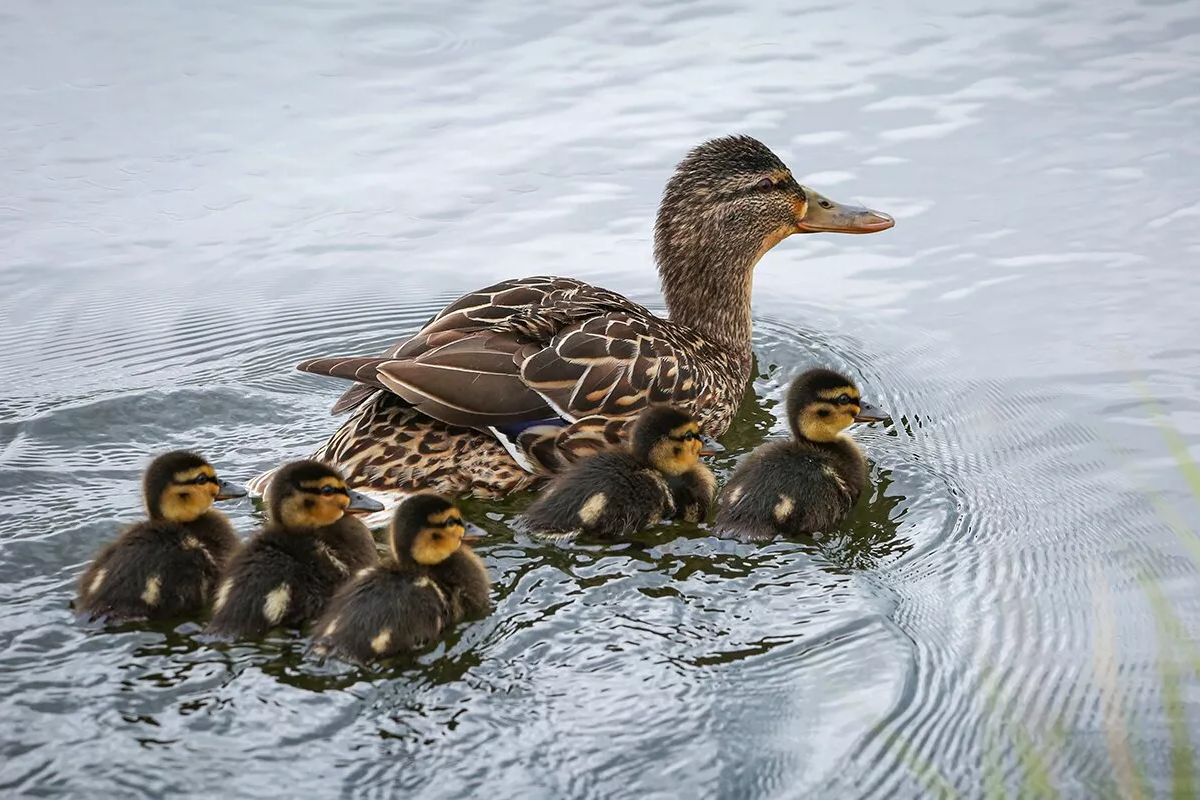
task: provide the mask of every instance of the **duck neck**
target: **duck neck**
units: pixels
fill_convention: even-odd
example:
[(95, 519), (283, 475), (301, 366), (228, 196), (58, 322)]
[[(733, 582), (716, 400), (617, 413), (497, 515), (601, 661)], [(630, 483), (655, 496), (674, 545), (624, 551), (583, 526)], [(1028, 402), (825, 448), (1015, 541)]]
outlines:
[(723, 347), (730, 356), (748, 367), (752, 358), (752, 324), (751, 301), (754, 267), (767, 249), (758, 233), (743, 226), (710, 223), (698, 231), (688, 225), (677, 231), (671, 226), (661, 226), (656, 233), (655, 253), (664, 297), (671, 320), (696, 329), (707, 340)]

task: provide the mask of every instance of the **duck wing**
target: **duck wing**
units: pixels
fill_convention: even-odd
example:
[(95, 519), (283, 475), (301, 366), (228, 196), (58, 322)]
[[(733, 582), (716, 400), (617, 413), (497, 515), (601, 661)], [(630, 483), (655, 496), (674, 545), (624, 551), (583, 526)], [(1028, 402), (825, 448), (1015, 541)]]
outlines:
[(381, 389), (395, 393), (423, 413), (449, 424), (485, 430), (556, 420), (571, 423), (588, 416), (621, 417), (631, 415), (651, 401), (689, 403), (696, 398), (698, 379), (689, 354), (687, 337), (640, 306), (615, 293), (573, 279), (537, 277), (502, 282), (460, 298), (437, 315), (413, 337), (393, 347), (384, 358), (315, 359), (301, 364), (299, 370), (356, 380), (354, 390), (365, 397)]

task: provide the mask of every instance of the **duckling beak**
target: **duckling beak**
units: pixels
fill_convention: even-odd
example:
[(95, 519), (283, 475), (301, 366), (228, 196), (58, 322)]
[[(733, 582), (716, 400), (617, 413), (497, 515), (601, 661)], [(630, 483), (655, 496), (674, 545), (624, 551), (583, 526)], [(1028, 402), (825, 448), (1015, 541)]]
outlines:
[(345, 508), (345, 513), (370, 513), (384, 510), (383, 504), (361, 493), (351, 489), (347, 489), (350, 502)]
[(473, 523), (464, 521), (465, 534), (461, 537), (461, 542), (468, 543), (480, 540), (486, 533), (484, 529)]
[(865, 401), (859, 400), (860, 411), (855, 418), (855, 422), (880, 422), (891, 421), (890, 415), (884, 410)]
[(219, 501), (243, 497), (247, 495), (247, 489), (240, 485), (227, 481), (218, 479), (218, 492), (213, 500)]
[(875, 233), (894, 227), (895, 221), (891, 216), (862, 207), (839, 204), (806, 187), (802, 187), (807, 199), (803, 217), (797, 221), (798, 233), (829, 232), (853, 234)]
[(702, 448), (699, 453), (700, 456), (711, 456), (716, 454), (725, 450), (724, 446), (711, 437), (706, 435), (701, 434), (700, 439)]

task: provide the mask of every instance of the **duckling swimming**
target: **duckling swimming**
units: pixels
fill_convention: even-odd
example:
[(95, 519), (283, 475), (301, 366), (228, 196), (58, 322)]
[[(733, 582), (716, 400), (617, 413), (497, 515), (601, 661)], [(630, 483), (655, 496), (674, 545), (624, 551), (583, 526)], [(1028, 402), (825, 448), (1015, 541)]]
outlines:
[(225, 516), (210, 509), (214, 501), (244, 496), (247, 490), (218, 478), (212, 465), (197, 454), (175, 450), (154, 459), (143, 476), (143, 493), (148, 519), (132, 525), (102, 549), (81, 576), (75, 609), (87, 618), (107, 617), (115, 621), (173, 618), (199, 613), (207, 601), (220, 573), (239, 544), (239, 538)]
[(380, 503), (348, 488), (339, 472), (318, 461), (299, 461), (280, 467), (266, 493), (270, 523), (246, 544), (224, 571), (214, 602), (214, 613), (205, 633), (232, 638), (259, 636), (276, 627), (301, 627), (319, 616), (337, 589), (355, 573), (378, 562), (377, 548), (368, 527), (347, 513), (382, 511)]
[(490, 608), (490, 581), (484, 564), (466, 543), (475, 537), (464, 536), (467, 526), (456, 506), (435, 494), (423, 493), (407, 497), (397, 509), (389, 531), (391, 557), (363, 572), (339, 591), (315, 627), (314, 651), (362, 663), (424, 648), (440, 638), (445, 630), (465, 617), (486, 613)]
[(579, 460), (554, 479), (520, 518), (520, 524), (533, 533), (547, 536), (566, 537), (580, 534), (607, 539), (626, 537), (664, 518), (681, 514), (699, 520), (707, 511), (715, 490), (715, 479), (698, 458), (705, 453), (698, 425), (689, 414), (669, 404), (649, 407), (636, 418), (628, 445), (606, 449)]
[(722, 493), (721, 504), (713, 529), (730, 532), (747, 541), (768, 540), (777, 534), (802, 535), (830, 529), (840, 523), (858, 499), (866, 483), (868, 467), (860, 448), (843, 432), (851, 423), (889, 420), (888, 414), (861, 399), (860, 391), (849, 378), (829, 369), (806, 370), (793, 381), (787, 396), (787, 413), (792, 439), (763, 445), (747, 457), (734, 473)]

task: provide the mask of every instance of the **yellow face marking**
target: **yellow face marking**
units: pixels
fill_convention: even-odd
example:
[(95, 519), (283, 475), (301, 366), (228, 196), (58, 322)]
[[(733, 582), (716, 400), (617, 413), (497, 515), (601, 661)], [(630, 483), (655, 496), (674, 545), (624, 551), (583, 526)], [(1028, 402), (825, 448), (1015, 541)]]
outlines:
[(101, 587), (107, 575), (107, 569), (100, 569), (93, 578), (88, 588), (88, 592), (93, 595), (97, 593)]
[(429, 515), (427, 518), (429, 525), (438, 525), (452, 521), (457, 521), (461, 526), (461, 515), (457, 508), (451, 507), (441, 512), (437, 512)]
[(381, 654), (385, 652), (390, 645), (392, 638), (392, 632), (391, 628), (383, 628), (371, 641), (371, 648), (377, 654)]
[(699, 436), (699, 429), (695, 422), (690, 422), (673, 429), (652, 447), (650, 453), (650, 463), (657, 470), (667, 475), (676, 476), (689, 471), (698, 461), (703, 445), (698, 437), (685, 441), (678, 441), (689, 434)]
[(459, 518), (445, 514), (430, 515), (431, 522), (435, 518), (449, 523), (444, 527), (423, 528), (414, 539), (411, 551), (412, 558), (418, 563), (429, 566), (441, 563), (459, 549), (465, 528)]
[(343, 516), (345, 507), (349, 504), (349, 498), (343, 494), (322, 495), (305, 492), (297, 492), (286, 497), (280, 505), (281, 522), (290, 527), (322, 527), (332, 524)]
[(268, 593), (265, 599), (263, 607), (263, 615), (267, 622), (273, 625), (277, 624), (283, 619), (287, 612), (290, 604), (291, 594), (290, 586), (286, 583), (281, 583), (280, 585)]
[(607, 504), (608, 498), (604, 492), (598, 492), (588, 497), (580, 508), (578, 515), (580, 522), (584, 525), (590, 525), (598, 520)]
[(140, 598), (150, 607), (156, 607), (160, 599), (161, 579), (157, 574), (148, 579), (144, 590)]
[(801, 412), (798, 427), (802, 435), (807, 439), (818, 442), (827, 442), (836, 440), (846, 428), (852, 424), (860, 406), (817, 402), (806, 405)]
[(781, 494), (779, 497), (779, 501), (774, 508), (773, 512), (776, 520), (779, 524), (783, 524), (791, 514), (794, 509), (794, 502), (792, 498)]
[(860, 399), (860, 393), (855, 387), (847, 385), (839, 388), (821, 390), (817, 392), (817, 396), (822, 399), (834, 401), (839, 399), (843, 395), (847, 395), (851, 400), (856, 401)]
[(337, 489), (345, 488), (345, 482), (341, 479), (335, 476), (327, 476), (319, 479), (308, 481), (303, 481), (298, 484), (303, 489), (317, 491), (327, 486)]

